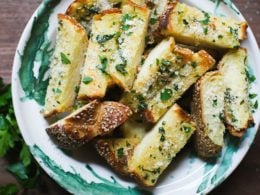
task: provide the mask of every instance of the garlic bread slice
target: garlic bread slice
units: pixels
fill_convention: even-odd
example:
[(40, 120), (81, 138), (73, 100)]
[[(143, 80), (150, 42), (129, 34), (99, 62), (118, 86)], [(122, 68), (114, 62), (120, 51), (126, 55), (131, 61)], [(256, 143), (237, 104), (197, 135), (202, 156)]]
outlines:
[(225, 86), (223, 82), (223, 76), (219, 71), (207, 72), (196, 84), (193, 95), (192, 108), (192, 116), (196, 124), (197, 128), (194, 137), (195, 148), (199, 156), (203, 158), (209, 158), (214, 157), (219, 154), (221, 150), (224, 145), (224, 134), (225, 130), (224, 119), (224, 98)]
[(117, 56), (117, 38), (120, 27), (121, 19), (121, 11), (118, 9), (110, 9), (112, 10), (107, 10), (99, 14), (94, 16), (93, 21), (92, 27), (91, 36), (87, 50), (86, 54), (86, 58), (82, 72), (82, 77), (79, 91), (78, 96), (79, 99), (89, 99), (102, 98), (106, 95), (107, 88), (113, 84), (109, 72), (109, 66), (115, 63), (117, 64), (121, 62), (119, 56)]
[(133, 151), (136, 146), (140, 141), (139, 139), (133, 138), (127, 138), (129, 139), (121, 138), (112, 138), (110, 139), (99, 139), (95, 141), (95, 147), (100, 156), (104, 158), (110, 166), (120, 173), (124, 175), (128, 175), (128, 160), (131, 155), (132, 155)]
[[(162, 74), (166, 74), (163, 72), (159, 70), (168, 68), (172, 72), (173, 72), (180, 67), (173, 65), (172, 66), (171, 60), (172, 61), (174, 57), (172, 52), (174, 48), (175, 44), (173, 36), (168, 39), (165, 39), (160, 43), (151, 51), (141, 67), (136, 79), (134, 82), (133, 89), (129, 92), (124, 94), (122, 99), (121, 102), (126, 104), (131, 107), (132, 110), (136, 112), (142, 108), (142, 97), (145, 97), (149, 90), (153, 85), (154, 88), (154, 83), (161, 78), (159, 78)], [(163, 77), (170, 77), (168, 74)], [(168, 70), (166, 73), (169, 72)]]
[(154, 186), (156, 183), (159, 177), (171, 162), (176, 155), (186, 144), (192, 134), (195, 130), (195, 125), (192, 121), (190, 116), (183, 111), (177, 104), (174, 104), (159, 122), (155, 126), (151, 131), (147, 133), (140, 143), (135, 147), (132, 157), (128, 161), (129, 172), (137, 181), (146, 186)]
[[(177, 46), (173, 52), (176, 56), (174, 64), (177, 66), (183, 66), (179, 70), (175, 71), (171, 78), (170, 82), (166, 82), (160, 79), (159, 82), (163, 82), (162, 83), (161, 87), (155, 90), (156, 94), (151, 97), (148, 96), (148, 100), (145, 100), (146, 107), (144, 111), (145, 116), (148, 121), (154, 123), (158, 121), (165, 113), (182, 95), (185, 91), (189, 89), (191, 85), (195, 83), (201, 76), (211, 68), (212, 68), (216, 61), (206, 52), (202, 50), (196, 53), (192, 52), (191, 50), (182, 48)], [(148, 95), (153, 93), (147, 92)]]
[(57, 113), (68, 111), (72, 106), (74, 102), (76, 95), (75, 88), (79, 85), (80, 79), (80, 70), (84, 62), (84, 53), (87, 47), (88, 39), (85, 31), (83, 27), (74, 19), (69, 16), (62, 14), (58, 14), (58, 27), (55, 50), (54, 51), (53, 58), (50, 65), (50, 79), (45, 100), (44, 116), (47, 117)]
[(118, 63), (114, 63), (109, 66), (109, 72), (114, 82), (120, 86), (126, 91), (130, 91), (132, 89), (133, 83), (136, 77), (138, 67), (141, 63), (141, 58), (144, 51), (145, 45), (145, 37), (147, 32), (150, 10), (145, 6), (140, 6), (129, 0), (123, 4), (122, 9), (121, 28), (120, 36), (118, 39), (118, 52), (122, 62)]
[(214, 16), (208, 13), (187, 5), (183, 3), (173, 2), (169, 7), (165, 14), (162, 18), (160, 22), (161, 34), (166, 35), (175, 36), (176, 41), (183, 43), (197, 46), (199, 45), (207, 47), (216, 48), (235, 48), (240, 46), (240, 42), (246, 38), (247, 23), (244, 21), (240, 21), (228, 18), (222, 17)]
[(117, 102), (109, 102), (109, 101), (101, 103), (95, 100), (77, 110), (65, 118), (60, 120), (52, 125), (46, 129), (47, 133), (55, 140), (60, 147), (69, 149), (73, 149), (81, 146), (95, 137), (99, 135), (103, 135), (111, 133), (114, 129), (120, 125), (125, 122), (132, 113), (130, 109), (126, 106)]
[(248, 97), (249, 95), (249, 83), (246, 72), (247, 64), (246, 66), (247, 53), (246, 49), (240, 48), (241, 49), (233, 50), (229, 51), (223, 58), (218, 65), (219, 70), (223, 74), (224, 78), (224, 83), (226, 88), (225, 91), (225, 122), (227, 128), (231, 134), (238, 137), (242, 137), (245, 133), (247, 128), (254, 124), (254, 120), (253, 119), (249, 101)]

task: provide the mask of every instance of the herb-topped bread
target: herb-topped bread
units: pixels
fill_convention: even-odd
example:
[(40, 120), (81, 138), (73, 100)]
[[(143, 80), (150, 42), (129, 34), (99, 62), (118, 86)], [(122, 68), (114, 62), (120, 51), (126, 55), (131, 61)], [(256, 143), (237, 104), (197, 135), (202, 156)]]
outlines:
[(244, 40), (246, 36), (247, 23), (243, 21), (238, 21), (233, 19), (222, 17), (214, 16), (208, 13), (187, 5), (183, 3), (173, 2), (168, 8), (164, 16), (161, 20), (160, 28), (163, 35), (174, 36), (177, 41), (183, 43), (192, 45), (199, 46), (199, 45), (213, 48), (236, 48), (240, 46), (240, 41)]
[(213, 71), (205, 74), (196, 84), (194, 89), (192, 105), (192, 115), (196, 123), (197, 129), (194, 135), (195, 148), (200, 157), (207, 158), (214, 157), (218, 155), (224, 145), (224, 134), (225, 130), (224, 119), (224, 97), (225, 87), (222, 74), (218, 71)]
[(91, 140), (97, 136), (104, 135), (111, 133), (114, 129), (120, 125), (125, 122), (132, 113), (128, 107), (117, 102), (113, 102), (107, 101), (101, 103), (97, 101), (93, 101), (75, 111), (65, 118), (58, 121), (50, 126), (46, 130), (54, 139), (60, 147), (70, 149), (74, 149), (79, 147)]
[(74, 19), (69, 16), (62, 14), (58, 14), (58, 29), (57, 33), (56, 44), (53, 56), (50, 66), (50, 79), (45, 100), (44, 115), (47, 117), (52, 115), (58, 113), (64, 112), (70, 110), (74, 103), (75, 98), (77, 94), (75, 90), (79, 84), (80, 80), (80, 70), (84, 62), (85, 57), (84, 54), (87, 48), (88, 40), (86, 33), (83, 27)]
[(231, 50), (225, 55), (218, 65), (219, 70), (223, 74), (224, 78), (224, 84), (226, 88), (225, 91), (225, 121), (227, 128), (232, 135), (239, 137), (243, 136), (245, 133), (247, 128), (253, 125), (254, 123), (250, 106), (249, 101), (249, 81), (247, 77), (247, 64), (246, 66), (247, 58), (247, 53), (246, 49), (241, 48), (239, 49)]

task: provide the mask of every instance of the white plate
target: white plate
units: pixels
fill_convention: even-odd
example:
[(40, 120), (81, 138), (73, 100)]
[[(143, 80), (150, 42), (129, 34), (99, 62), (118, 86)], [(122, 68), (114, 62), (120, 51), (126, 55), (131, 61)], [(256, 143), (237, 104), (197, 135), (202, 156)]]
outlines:
[[(260, 115), (259, 111), (254, 113), (255, 127), (248, 130), (244, 138), (240, 140), (230, 139), (226, 141), (226, 145), (221, 155), (214, 164), (208, 163), (201, 160), (187, 149), (180, 153), (167, 169), (160, 179), (156, 187), (143, 190), (135, 183), (131, 180), (117, 174), (106, 164), (101, 160), (93, 149), (87, 146), (79, 150), (69, 153), (60, 149), (54, 144), (46, 133), (45, 128), (49, 125), (40, 112), (42, 108), (34, 99), (37, 99), (39, 103), (44, 96), (41, 93), (46, 85), (46, 78), (48, 66), (55, 35), (55, 31), (57, 24), (56, 13), (63, 13), (72, 1), (68, 0), (59, 1), (44, 0), (37, 10), (33, 15), (27, 25), (21, 37), (14, 60), (12, 79), (12, 90), (15, 113), (23, 136), (26, 142), (30, 147), (32, 153), (47, 173), (63, 187), (72, 193), (81, 194), (143, 194), (150, 192), (156, 194), (203, 194), (209, 192), (227, 178), (238, 165), (244, 157), (254, 139), (256, 133), (259, 125)], [(245, 20), (241, 14), (237, 11), (237, 8), (229, 3), (223, 4), (231, 0), (223, 1), (216, 9), (217, 0), (187, 0), (186, 3), (200, 8), (209, 12), (241, 20)], [(256, 75), (257, 81), (252, 84), (251, 92), (259, 94), (258, 86), (260, 75), (259, 63), (260, 65), (258, 46), (251, 30), (249, 27), (247, 40), (243, 42), (242, 46), (248, 49), (249, 57), (249, 63), (251, 71)], [(21, 81), (19, 75), (23, 78)], [(25, 90), (21, 87), (24, 86)]]

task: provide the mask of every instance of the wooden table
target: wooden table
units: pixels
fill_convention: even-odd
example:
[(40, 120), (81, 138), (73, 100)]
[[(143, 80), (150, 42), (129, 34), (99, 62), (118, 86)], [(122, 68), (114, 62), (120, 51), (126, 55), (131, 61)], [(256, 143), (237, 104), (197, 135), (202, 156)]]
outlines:
[[(1, 0), (0, 3), (0, 76), (3, 77), (6, 82), (10, 82), (11, 72), (13, 59), (18, 41), (25, 26), (30, 17), (41, 1), (39, 0)], [(260, 133), (258, 133), (254, 142), (248, 153), (237, 169), (232, 174), (232, 175), (210, 194), (214, 195), (220, 194), (225, 195), (233, 194), (240, 195), (253, 195), (260, 194)], [(244, 15), (253, 30), (258, 41), (260, 43), (260, 0), (233, 0), (233, 1)], [(51, 179), (46, 175), (44, 177), (47, 187), (39, 190), (27, 192), (24, 194), (66, 194), (66, 192), (62, 189)], [(4, 168), (6, 161), (5, 159), (0, 159), (0, 185), (2, 185), (15, 182), (14, 178), (7, 173)]]

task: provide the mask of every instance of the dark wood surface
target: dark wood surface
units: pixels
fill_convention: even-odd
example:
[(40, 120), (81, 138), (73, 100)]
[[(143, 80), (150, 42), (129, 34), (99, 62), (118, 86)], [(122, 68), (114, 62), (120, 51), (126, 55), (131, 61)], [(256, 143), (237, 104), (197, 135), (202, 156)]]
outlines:
[[(16, 47), (22, 32), (28, 20), (41, 1), (39, 0), (1, 0), (0, 3), (0, 76), (3, 77), (6, 82), (10, 82), (12, 65)], [(212, 192), (209, 194), (215, 195), (219, 194), (224, 195), (234, 194), (239, 195), (253, 195), (260, 194), (260, 133), (258, 133), (253, 144), (248, 153), (236, 170), (232, 173), (230, 177)], [(237, 6), (246, 18), (252, 29), (259, 44), (260, 42), (260, 0), (232, 0)], [(25, 192), (22, 194), (65, 194), (65, 191), (59, 187), (56, 183), (45, 174), (43, 177), (47, 185), (45, 189)], [(15, 182), (15, 179), (5, 171), (5, 166), (7, 163), (6, 159), (0, 159), (0, 186), (9, 183)]]

